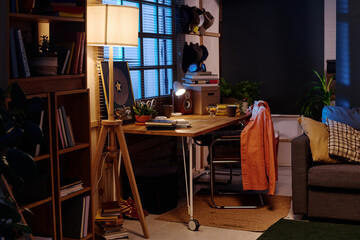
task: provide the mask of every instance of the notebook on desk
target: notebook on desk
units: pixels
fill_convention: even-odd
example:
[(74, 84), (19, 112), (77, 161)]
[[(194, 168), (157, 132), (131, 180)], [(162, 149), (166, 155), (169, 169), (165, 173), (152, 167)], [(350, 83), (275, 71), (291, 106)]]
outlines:
[(190, 127), (191, 125), (189, 121), (184, 119), (168, 119), (164, 120), (160, 119), (152, 119), (144, 123), (147, 129), (148, 130), (173, 130), (177, 128), (186, 127)]

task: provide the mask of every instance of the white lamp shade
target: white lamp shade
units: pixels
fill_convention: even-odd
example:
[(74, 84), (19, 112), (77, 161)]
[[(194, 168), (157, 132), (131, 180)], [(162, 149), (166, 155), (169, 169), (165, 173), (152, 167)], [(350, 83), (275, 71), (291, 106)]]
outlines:
[(106, 45), (119, 46), (129, 46), (138, 47), (139, 12), (139, 9), (131, 6), (113, 5), (104, 4), (102, 5), (87, 5), (87, 44), (93, 46), (102, 46)]
[(180, 82), (176, 81), (173, 84), (173, 90), (176, 96), (180, 96), (184, 94), (186, 91), (186, 90)]

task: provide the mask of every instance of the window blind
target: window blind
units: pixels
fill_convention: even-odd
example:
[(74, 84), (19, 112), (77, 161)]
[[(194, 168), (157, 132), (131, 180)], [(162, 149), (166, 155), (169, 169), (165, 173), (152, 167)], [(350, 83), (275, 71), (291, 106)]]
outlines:
[[(102, 0), (102, 4), (108, 4), (134, 6), (139, 8), (139, 40), (138, 47), (114, 47), (114, 61), (127, 61), (129, 65), (130, 74), (134, 96), (135, 100), (143, 100), (155, 98), (157, 103), (158, 112), (162, 110), (158, 108), (163, 104), (170, 104), (170, 94), (173, 82), (177, 79), (181, 60), (178, 53), (181, 53), (184, 42), (184, 34), (177, 34), (180, 25), (180, 21), (178, 7), (183, 4), (183, 0), (135, 0), (131, 1), (127, 0)], [(106, 116), (106, 109), (101, 80), (100, 68), (98, 67), (99, 74), (100, 94), (100, 110), (102, 116)], [(98, 47), (98, 66), (101, 61), (108, 61), (109, 51), (109, 47)]]

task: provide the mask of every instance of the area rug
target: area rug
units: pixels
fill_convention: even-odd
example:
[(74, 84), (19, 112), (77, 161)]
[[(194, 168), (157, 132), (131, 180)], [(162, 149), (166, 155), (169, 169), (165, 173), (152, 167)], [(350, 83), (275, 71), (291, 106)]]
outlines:
[(281, 219), (273, 225), (260, 236), (257, 240), (300, 240), (304, 239), (309, 240), (327, 240), (331, 239), (342, 240), (354, 240), (360, 239), (360, 225), (341, 224), (335, 223), (314, 222), (295, 220), (291, 220)]
[[(221, 228), (234, 229), (259, 232), (264, 231), (280, 219), (284, 217), (289, 213), (291, 197), (285, 196), (273, 196), (263, 195), (264, 206), (256, 209), (215, 209), (210, 206), (210, 194), (206, 191), (200, 191), (194, 198), (194, 218), (198, 220), (201, 225), (216, 227)], [(241, 194), (243, 195), (216, 195), (215, 202), (219, 205), (241, 205), (251, 203), (259, 204), (259, 199), (258, 195)], [(174, 222), (187, 223), (189, 220), (188, 210), (186, 204), (183, 204), (174, 209), (163, 214), (155, 219), (160, 220)]]

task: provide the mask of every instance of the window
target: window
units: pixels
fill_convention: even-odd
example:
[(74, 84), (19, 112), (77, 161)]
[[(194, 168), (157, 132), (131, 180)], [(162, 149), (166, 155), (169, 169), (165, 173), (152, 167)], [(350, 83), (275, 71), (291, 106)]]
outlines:
[[(140, 21), (139, 28), (139, 43), (137, 48), (131, 47), (114, 47), (114, 61), (128, 61), (133, 89), (135, 99), (155, 98), (163, 96), (169, 95), (172, 87), (173, 79), (176, 75), (176, 61), (174, 55), (175, 34), (174, 27), (175, 26), (174, 19), (175, 6), (171, 0), (135, 0), (131, 1), (125, 0), (103, 0), (103, 4), (112, 4), (134, 6), (139, 8)], [(104, 58), (108, 59), (108, 47), (104, 47)]]

